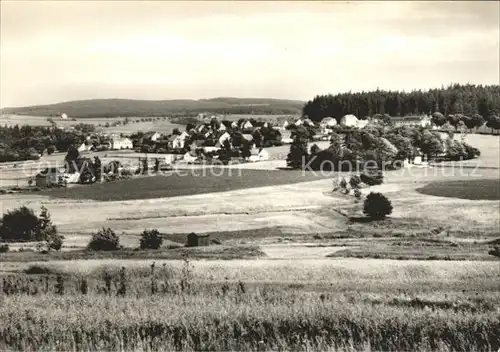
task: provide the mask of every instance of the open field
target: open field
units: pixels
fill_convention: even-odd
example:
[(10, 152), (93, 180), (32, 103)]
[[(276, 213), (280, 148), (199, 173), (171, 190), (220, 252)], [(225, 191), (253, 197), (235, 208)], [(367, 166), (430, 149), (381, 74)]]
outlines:
[[(97, 129), (101, 129), (103, 132), (121, 134), (119, 133), (130, 134), (140, 131), (142, 132), (153, 131), (157, 131), (161, 133), (170, 134), (174, 128), (178, 128), (182, 131), (186, 126), (172, 123), (167, 119), (158, 118), (153, 121), (140, 121), (142, 117), (129, 117), (129, 124), (123, 125), (104, 127), (107, 123), (111, 124), (117, 121), (123, 122), (125, 117), (95, 118), (77, 118), (75, 122), (70, 116), (67, 120), (59, 117), (51, 117), (58, 127), (70, 127), (82, 123), (95, 125)], [(47, 126), (48, 128), (51, 124), (47, 119), (47, 117), (39, 116), (7, 115), (0, 116), (0, 124), (9, 126), (16, 125)]]
[(480, 180), (448, 181), (433, 182), (423, 187), (418, 189), (419, 192), (430, 195), (445, 197), (452, 197), (466, 199), (500, 200), (500, 179), (482, 179)]
[[(339, 173), (302, 176), (300, 171), (270, 170), (283, 160), (273, 160), (268, 162), (241, 165), (241, 169), (220, 168), (224, 176), (183, 176), (161, 176), (55, 191), (0, 195), (3, 211), (22, 205), (38, 210), (41, 205), (46, 206), (59, 230), (65, 237), (63, 251), (45, 254), (27, 251), (0, 254), (0, 349), (116, 350), (380, 350), (493, 351), (500, 348), (500, 325), (499, 260), (487, 253), (498, 236), (500, 204), (497, 200), (482, 200), (477, 190), (475, 199), (463, 199), (422, 194), (417, 189), (438, 182), (466, 182), (470, 185), (494, 185), (500, 169), (453, 168), (449, 167), (413, 168), (387, 172), (384, 184), (363, 189), (364, 194), (370, 191), (383, 192), (392, 202), (395, 210), (387, 220), (375, 222), (356, 221), (361, 215), (362, 203), (355, 202), (353, 196), (331, 192), (332, 180), (340, 177)], [(102, 227), (110, 227), (116, 231), (124, 248), (116, 252), (93, 252), (84, 250), (93, 232)], [(136, 250), (140, 232), (146, 228), (157, 228), (166, 238), (163, 249), (149, 251)], [(186, 232), (208, 233), (223, 244), (197, 249), (173, 248), (185, 243)]]
[[(498, 305), (500, 300), (497, 284), (500, 274), (498, 263), (476, 262), (402, 262), (386, 260), (330, 259), (326, 260), (222, 261), (199, 261), (184, 263), (177, 261), (157, 261), (154, 269), (150, 267), (151, 261), (83, 261), (12, 265), (0, 275), (4, 278), (0, 313), (1, 349), (59, 349), (192, 350), (248, 350), (258, 345), (259, 349), (329, 350), (335, 349), (352, 350), (497, 350), (500, 346)], [(25, 275), (24, 270), (43, 274)], [(54, 275), (60, 275), (58, 286)]]

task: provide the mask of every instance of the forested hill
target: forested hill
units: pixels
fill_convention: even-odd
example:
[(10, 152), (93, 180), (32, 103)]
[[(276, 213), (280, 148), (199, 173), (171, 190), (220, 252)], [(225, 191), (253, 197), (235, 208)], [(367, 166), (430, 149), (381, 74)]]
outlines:
[(253, 114), (300, 114), (304, 101), (277, 99), (241, 98), (222, 97), (218, 98), (195, 100), (141, 100), (119, 99), (99, 99), (72, 101), (48, 105), (43, 105), (2, 109), (2, 114), (10, 114), (44, 116), (59, 116), (64, 112), (70, 117), (96, 117), (135, 116), (139, 117), (148, 116), (176, 116), (180, 115), (187, 116), (202, 113)]
[(440, 112), (445, 115), (454, 114), (461, 114), (470, 116), (474, 114), (479, 114), (486, 118), (492, 115), (497, 115), (500, 111), (500, 85), (484, 86), (455, 84), (448, 87), (439, 89), (432, 89), (427, 91), (417, 90), (406, 92), (377, 90), (369, 92), (353, 93), (345, 93), (334, 95), (327, 95), (317, 96), (306, 103), (303, 109), (304, 115), (308, 115), (313, 121), (319, 121), (326, 116), (339, 117), (349, 114), (353, 114), (359, 117), (372, 116), (376, 114), (387, 114), (391, 116), (403, 116), (417, 114), (430, 114), (436, 112)]

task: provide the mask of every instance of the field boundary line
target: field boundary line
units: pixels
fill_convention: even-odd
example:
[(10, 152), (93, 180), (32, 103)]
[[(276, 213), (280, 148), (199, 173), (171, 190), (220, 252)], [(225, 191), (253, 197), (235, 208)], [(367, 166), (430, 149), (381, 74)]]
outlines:
[(125, 221), (130, 220), (130, 221), (151, 219), (172, 218), (184, 217), (199, 216), (205, 216), (228, 215), (250, 215), (268, 213), (279, 213), (283, 212), (304, 211), (321, 208), (321, 204), (316, 206), (298, 207), (291, 208), (279, 209), (264, 211), (257, 211), (259, 210), (251, 211), (240, 211), (230, 212), (208, 213), (189, 213), (178, 215), (164, 215), (136, 217), (121, 217), (107, 218), (108, 221)]

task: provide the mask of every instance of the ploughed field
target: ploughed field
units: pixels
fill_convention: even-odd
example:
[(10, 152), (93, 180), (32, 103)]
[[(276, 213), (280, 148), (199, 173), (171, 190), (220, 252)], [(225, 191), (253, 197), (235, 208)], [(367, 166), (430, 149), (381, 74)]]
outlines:
[(475, 180), (445, 181), (440, 181), (432, 182), (422, 187), (417, 189), (417, 191), (423, 194), (435, 196), (457, 198), (475, 200), (500, 200), (500, 179), (477, 179)]
[(60, 198), (81, 199), (89, 199), (102, 201), (125, 200), (159, 198), (230, 191), (249, 188), (282, 185), (319, 180), (330, 177), (331, 179), (332, 174), (323, 174), (319, 172), (303, 172), (299, 170), (262, 170), (240, 169), (218, 167), (220, 168), (204, 168), (180, 170), (173, 172), (169, 172), (159, 176), (137, 178), (87, 186), (78, 186), (66, 189), (55, 189), (44, 191), (39, 194)]

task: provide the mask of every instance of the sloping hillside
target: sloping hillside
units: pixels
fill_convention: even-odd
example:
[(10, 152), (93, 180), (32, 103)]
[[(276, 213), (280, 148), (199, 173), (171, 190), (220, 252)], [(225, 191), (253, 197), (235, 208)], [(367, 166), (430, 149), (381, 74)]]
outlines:
[(1, 109), (3, 114), (11, 114), (41, 116), (59, 116), (64, 113), (71, 117), (95, 117), (136, 116), (195, 115), (202, 112), (236, 114), (295, 114), (300, 112), (304, 103), (300, 101), (275, 99), (241, 98), (222, 97), (213, 99), (191, 100), (141, 100), (119, 99), (100, 99), (72, 101), (54, 104)]

